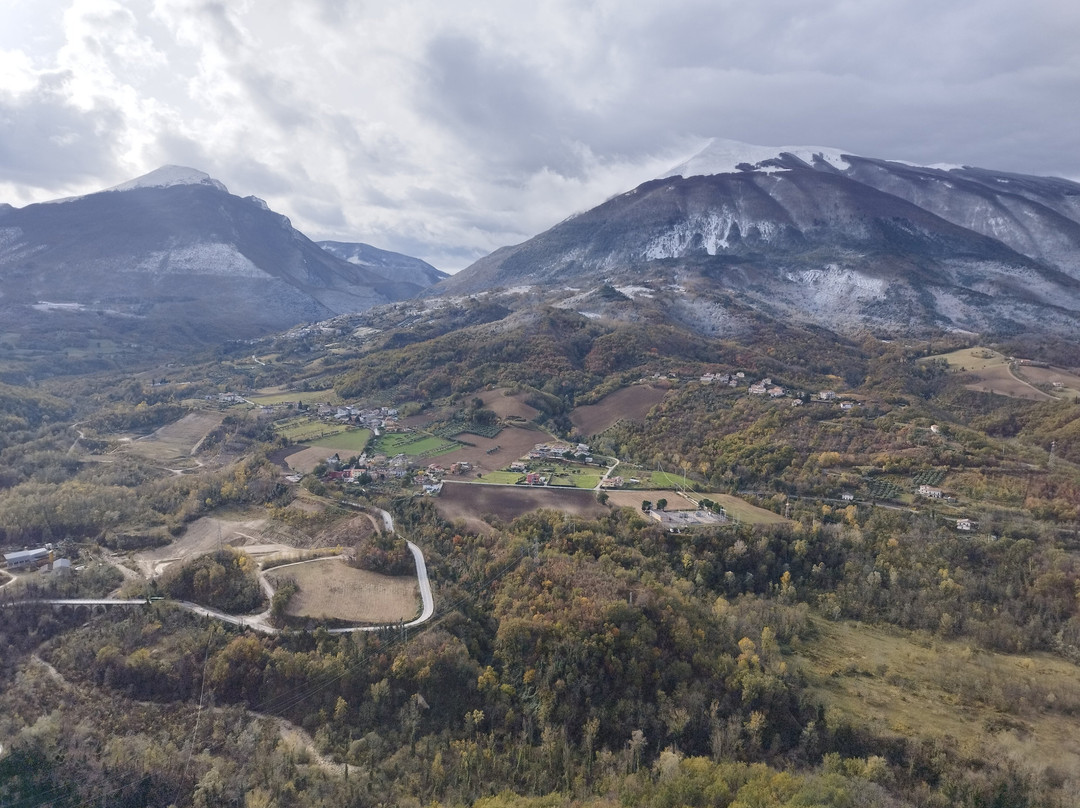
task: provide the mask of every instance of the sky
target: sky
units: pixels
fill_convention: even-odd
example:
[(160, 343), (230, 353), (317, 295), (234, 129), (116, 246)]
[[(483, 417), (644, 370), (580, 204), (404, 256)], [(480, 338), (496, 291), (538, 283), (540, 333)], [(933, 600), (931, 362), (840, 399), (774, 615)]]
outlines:
[(1080, 3), (1070, 0), (541, 0), (529, 4), (471, 0), (0, 0), (0, 200), (17, 206), (103, 189), (170, 163), (197, 168), (224, 182), (234, 194), (259, 196), (311, 238), (360, 241), (422, 258), (453, 272), (499, 247), (520, 242), (571, 216), (667, 171), (717, 137), (765, 145), (814, 145), (838, 148), (854, 154), (927, 164), (949, 163), (1080, 179)]

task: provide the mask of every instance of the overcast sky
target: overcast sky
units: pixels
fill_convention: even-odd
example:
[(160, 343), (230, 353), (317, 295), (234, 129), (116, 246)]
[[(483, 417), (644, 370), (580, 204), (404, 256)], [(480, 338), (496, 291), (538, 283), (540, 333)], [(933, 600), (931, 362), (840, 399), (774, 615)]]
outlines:
[(205, 170), (240, 195), (258, 195), (312, 238), (365, 242), (421, 257), (450, 272), (503, 245), (516, 243), (680, 163), (713, 136), (760, 144), (832, 146), (861, 155), (930, 163), (947, 162), (1080, 179), (1080, 4), (1072, 0), (557, 0), (523, 3), (492, 0), (0, 0), (0, 200), (17, 205), (105, 188), (169, 163)]

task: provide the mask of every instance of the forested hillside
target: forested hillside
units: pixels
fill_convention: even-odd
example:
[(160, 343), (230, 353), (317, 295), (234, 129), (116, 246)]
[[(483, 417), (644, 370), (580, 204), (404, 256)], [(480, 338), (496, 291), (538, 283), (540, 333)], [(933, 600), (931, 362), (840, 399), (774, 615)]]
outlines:
[[(671, 327), (611, 323), (552, 308), (513, 314), (467, 302), (410, 331), (407, 321), (342, 324), (254, 345), (225, 346), (206, 362), (124, 376), (89, 376), (0, 391), (19, 401), (0, 451), (0, 540), (5, 550), (48, 542), (82, 568), (69, 574), (20, 573), (0, 593), (0, 806), (236, 806), (864, 806), (1069, 806), (1080, 796), (1080, 600), (1080, 413), (1075, 399), (1048, 383), (1026, 398), (990, 391), (940, 356), (971, 345), (954, 336), (924, 343), (834, 339), (825, 332), (762, 323), (749, 338), (703, 339)], [(487, 512), (449, 520), (410, 475), (352, 483), (327, 475), (330, 448), (292, 438), (282, 424), (338, 401), (431, 414), (437, 423), (481, 410), (497, 435), (511, 423), (493, 410), (491, 385), (499, 385), (538, 415), (526, 427), (536, 440), (582, 441), (623, 468), (675, 478), (690, 501), (729, 497), (773, 516), (669, 532), (643, 508), (651, 492), (588, 493), (589, 515), (543, 509), (506, 517)], [(320, 628), (269, 634), (195, 615), (170, 601), (191, 599), (237, 614), (264, 607), (254, 553), (346, 547), (351, 567), (400, 575), (414, 572), (403, 538), (422, 548), (435, 594), (436, 617), (421, 625), (339, 635)], [(571, 412), (641, 380), (660, 385), (659, 403), (590, 436), (576, 433)], [(113, 592), (147, 601), (126, 609), (11, 604), (25, 596), (107, 596)], [(299, 448), (317, 455), (316, 473), (284, 467)], [(765, 378), (782, 392), (752, 394), (749, 385)], [(375, 508), (392, 515), (393, 537)]]

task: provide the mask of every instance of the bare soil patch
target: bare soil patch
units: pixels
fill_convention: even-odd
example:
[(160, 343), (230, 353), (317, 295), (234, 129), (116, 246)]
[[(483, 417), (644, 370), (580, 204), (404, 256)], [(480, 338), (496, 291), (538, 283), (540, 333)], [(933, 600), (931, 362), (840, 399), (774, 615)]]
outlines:
[(282, 543), (280, 531), (268, 529), (268, 520), (262, 518), (244, 519), (230, 519), (222, 517), (203, 517), (191, 523), (179, 538), (168, 545), (139, 553), (133, 556), (143, 574), (149, 578), (158, 575), (171, 563), (214, 551), (223, 546), (242, 548), (254, 555), (263, 555), (294, 550), (292, 545)]
[(595, 492), (589, 490), (473, 484), (447, 482), (435, 503), (437, 510), (448, 520), (463, 519), (470, 530), (486, 533), (489, 528), (482, 518), (486, 514), (491, 514), (504, 521), (510, 521), (526, 513), (543, 508), (558, 510), (572, 515), (593, 518), (607, 513), (609, 509), (597, 501)]
[(187, 414), (176, 422), (160, 428), (146, 437), (136, 439), (127, 445), (127, 450), (138, 454), (148, 459), (164, 463), (191, 463), (191, 456), (197, 444), (210, 432), (221, 424), (225, 416), (224, 412), (204, 411), (198, 411)]
[(1073, 398), (1080, 397), (1080, 376), (1059, 368), (1041, 368), (1029, 366), (1020, 366), (1015, 369), (1016, 375), (1034, 384), (1051, 386), (1060, 385), (1054, 392), (1065, 397)]
[(276, 588), (291, 579), (297, 583), (299, 590), (289, 602), (287, 614), (294, 617), (344, 620), (353, 622), (388, 623), (411, 620), (416, 616), (420, 607), (419, 585), (415, 577), (392, 577), (350, 567), (341, 559), (328, 559), (275, 568), (265, 574)]
[(599, 434), (621, 420), (642, 421), (652, 408), (663, 400), (668, 390), (650, 385), (639, 384), (624, 388), (608, 395), (595, 404), (576, 407), (571, 414), (571, 422), (582, 434), (587, 436)]
[(300, 449), (284, 458), (285, 462), (292, 470), (303, 473), (309, 473), (320, 463), (324, 462), (335, 453), (333, 450), (322, 447), (311, 447)]
[(1039, 401), (1052, 400), (1052, 396), (1038, 389), (1014, 375), (1008, 365), (998, 365), (982, 369), (977, 372), (973, 381), (965, 385), (968, 389), (983, 392), (989, 392), (1010, 397)]
[(483, 401), (485, 407), (494, 411), (500, 419), (509, 419), (513, 418), (531, 421), (539, 415), (539, 410), (526, 403), (527, 394), (522, 392), (510, 393), (508, 388), (498, 388), (483, 393), (479, 396)]

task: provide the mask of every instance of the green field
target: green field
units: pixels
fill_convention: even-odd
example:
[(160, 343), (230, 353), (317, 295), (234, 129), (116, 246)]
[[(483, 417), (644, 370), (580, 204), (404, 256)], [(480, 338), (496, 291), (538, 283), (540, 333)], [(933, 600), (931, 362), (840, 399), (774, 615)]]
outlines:
[(577, 488), (588, 489), (595, 488), (599, 483), (603, 473), (593, 468), (584, 469), (571, 466), (567, 468), (561, 468), (552, 476), (548, 484), (558, 486), (572, 486)]
[(627, 481), (632, 478), (638, 479), (640, 482), (632, 484), (628, 483), (623, 487), (633, 490), (642, 489), (648, 490), (655, 489), (694, 489), (698, 484), (684, 476), (661, 471), (648, 471), (641, 469), (630, 469), (620, 465), (613, 473), (617, 476), (621, 476)]
[(328, 448), (340, 451), (361, 452), (366, 448), (372, 433), (367, 429), (351, 429), (347, 431), (309, 441), (309, 445)]
[(524, 475), (520, 472), (500, 471), (495, 471), (484, 474), (483, 478), (478, 478), (476, 482), (492, 484), (516, 484), (524, 479)]
[(976, 371), (1009, 364), (1007, 358), (1001, 354), (986, 348), (975, 347), (961, 349), (948, 353), (925, 357), (919, 362), (927, 362), (935, 360), (943, 360), (949, 365), (950, 369), (957, 369), (962, 368), (969, 371)]
[(412, 456), (432, 457), (452, 451), (460, 447), (458, 443), (433, 436), (401, 433), (393, 433), (379, 437), (374, 444), (374, 450), (390, 456), (401, 454)]

